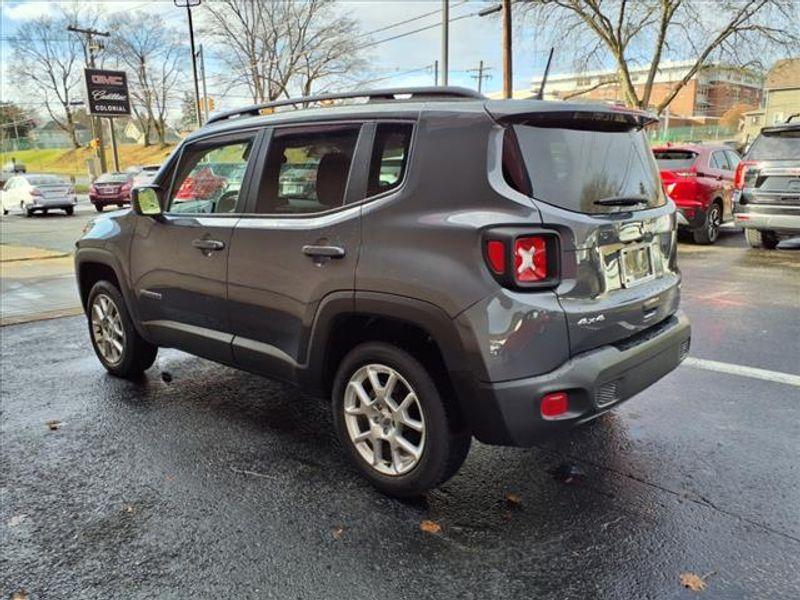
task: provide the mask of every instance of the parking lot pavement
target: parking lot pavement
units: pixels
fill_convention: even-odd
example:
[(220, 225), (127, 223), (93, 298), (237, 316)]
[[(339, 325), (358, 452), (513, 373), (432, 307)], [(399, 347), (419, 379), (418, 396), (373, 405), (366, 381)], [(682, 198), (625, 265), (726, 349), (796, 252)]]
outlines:
[[(33, 598), (417, 598), (800, 598), (800, 417), (800, 386), (769, 380), (770, 371), (798, 377), (800, 253), (749, 251), (733, 234), (713, 248), (681, 247), (685, 308), (694, 321), (693, 356), (698, 366), (683, 366), (644, 393), (592, 425), (533, 449), (496, 448), (475, 444), (461, 472), (445, 486), (409, 503), (377, 494), (348, 467), (332, 436), (327, 403), (303, 397), (289, 387), (172, 351), (164, 351), (142, 381), (134, 383), (105, 376), (89, 345), (84, 318), (76, 317), (2, 328), (2, 474), (0, 594), (25, 588)], [(766, 379), (725, 373), (711, 368), (718, 363), (763, 369)], [(706, 578), (707, 588), (700, 596), (681, 587), (680, 576), (689, 572)], [(442, 529), (433, 535), (419, 530), (423, 519), (434, 520)], [(569, 482), (552, 474), (565, 464), (577, 475)]]

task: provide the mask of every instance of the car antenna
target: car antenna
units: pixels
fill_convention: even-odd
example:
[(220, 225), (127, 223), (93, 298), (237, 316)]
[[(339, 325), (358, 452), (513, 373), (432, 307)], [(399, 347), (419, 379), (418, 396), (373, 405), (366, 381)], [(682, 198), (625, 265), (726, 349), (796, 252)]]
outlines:
[(549, 72), (554, 51), (554, 47), (551, 47), (542, 80), (540, 86), (539, 90), (535, 98), (539, 100), (543, 100), (544, 91), (547, 79)]

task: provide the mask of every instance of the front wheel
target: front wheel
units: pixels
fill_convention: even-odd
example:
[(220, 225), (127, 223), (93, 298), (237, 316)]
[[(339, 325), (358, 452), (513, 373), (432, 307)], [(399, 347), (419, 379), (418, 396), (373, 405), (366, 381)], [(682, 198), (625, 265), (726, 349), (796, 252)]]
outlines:
[(463, 463), (469, 451), (472, 435), (461, 426), (454, 406), (442, 397), (429, 373), (412, 355), (386, 343), (372, 342), (357, 346), (343, 360), (338, 370), (333, 387), (332, 407), (336, 433), (349, 459), (365, 478), (385, 494), (401, 497), (416, 496), (442, 483), (454, 475)]
[(88, 297), (87, 310), (91, 341), (97, 356), (108, 372), (118, 377), (131, 378), (139, 376), (154, 363), (158, 348), (142, 338), (135, 329), (121, 293), (113, 283), (101, 280), (92, 287)]
[(713, 244), (718, 239), (720, 228), (722, 221), (722, 211), (718, 204), (714, 203), (709, 206), (704, 223), (700, 228), (693, 231), (693, 238), (695, 243), (705, 245)]

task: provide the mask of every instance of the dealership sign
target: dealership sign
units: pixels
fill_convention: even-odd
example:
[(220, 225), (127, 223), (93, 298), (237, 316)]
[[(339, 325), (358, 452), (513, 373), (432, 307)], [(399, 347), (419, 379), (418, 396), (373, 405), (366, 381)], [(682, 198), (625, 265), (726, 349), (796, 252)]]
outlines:
[(92, 115), (112, 117), (119, 115), (130, 115), (131, 111), (126, 72), (122, 71), (92, 69), (86, 68), (85, 73), (85, 79), (87, 94), (87, 112)]

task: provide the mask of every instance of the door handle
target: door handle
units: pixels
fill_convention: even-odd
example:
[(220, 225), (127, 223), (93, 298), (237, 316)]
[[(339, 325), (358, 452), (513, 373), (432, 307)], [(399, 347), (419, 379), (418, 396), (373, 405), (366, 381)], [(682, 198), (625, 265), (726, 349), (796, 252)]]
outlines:
[(196, 239), (192, 241), (192, 246), (205, 252), (216, 251), (222, 250), (225, 246), (224, 242), (216, 240), (206, 239)]
[(303, 253), (308, 256), (318, 258), (322, 257), (331, 258), (341, 258), (345, 256), (345, 250), (343, 247), (328, 245), (304, 245), (302, 248)]

